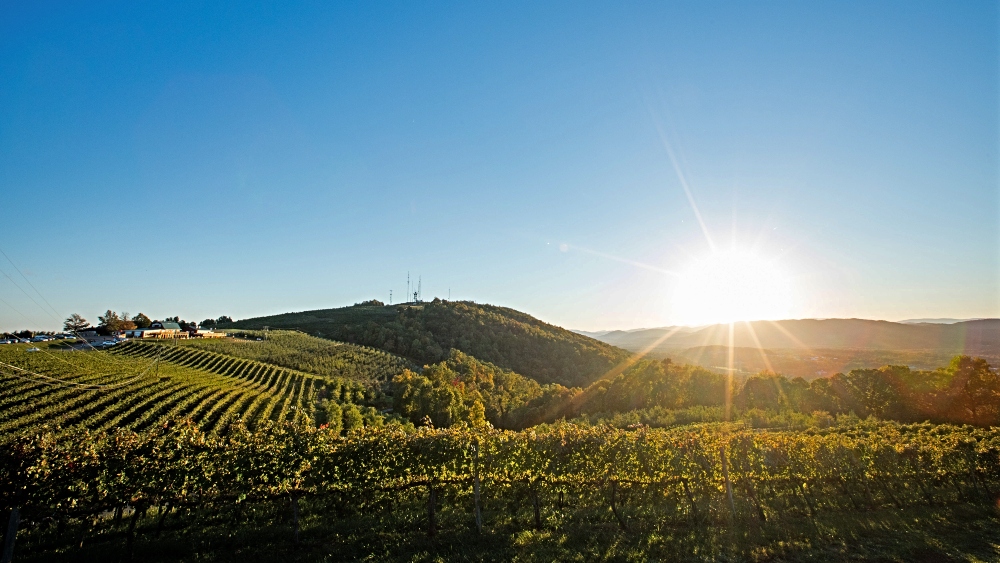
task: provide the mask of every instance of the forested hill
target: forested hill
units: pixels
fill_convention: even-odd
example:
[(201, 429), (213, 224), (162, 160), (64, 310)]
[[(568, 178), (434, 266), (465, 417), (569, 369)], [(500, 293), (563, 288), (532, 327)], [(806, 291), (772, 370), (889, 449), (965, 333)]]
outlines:
[(326, 338), (374, 347), (403, 356), (422, 364), (431, 364), (445, 360), (453, 348), (505, 369), (509, 369), (542, 383), (557, 383), (569, 386), (586, 386), (630, 356), (628, 351), (543, 322), (527, 314), (508, 308), (464, 302), (435, 300), (427, 303), (386, 306), (378, 302), (369, 302), (349, 307), (293, 313), (240, 320), (224, 328), (260, 329), (266, 326), (276, 329), (295, 329)]

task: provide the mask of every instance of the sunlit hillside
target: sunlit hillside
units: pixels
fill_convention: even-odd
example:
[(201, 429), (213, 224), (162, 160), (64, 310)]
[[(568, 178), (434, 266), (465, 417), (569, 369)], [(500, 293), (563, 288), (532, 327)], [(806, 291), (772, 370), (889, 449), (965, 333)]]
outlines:
[(509, 308), (473, 303), (435, 300), (427, 303), (388, 306), (378, 302), (369, 302), (349, 307), (311, 311), (240, 320), (225, 327), (245, 329), (261, 329), (265, 327), (300, 330), (315, 336), (374, 347), (406, 357), (420, 364), (429, 364), (444, 360), (453, 348), (544, 383), (557, 383), (568, 386), (584, 386), (610, 371), (631, 354), (626, 351), (541, 321), (521, 312)]

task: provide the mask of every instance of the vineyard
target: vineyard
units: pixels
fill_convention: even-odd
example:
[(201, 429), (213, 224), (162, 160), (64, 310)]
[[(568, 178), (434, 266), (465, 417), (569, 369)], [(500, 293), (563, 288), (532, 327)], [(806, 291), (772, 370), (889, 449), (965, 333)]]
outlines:
[(181, 416), (193, 420), (206, 432), (215, 432), (240, 419), (252, 427), (264, 422), (300, 419), (314, 420), (317, 401), (321, 396), (340, 403), (362, 402), (366, 395), (365, 386), (349, 380), (312, 375), (260, 362), (232, 357), (193, 348), (129, 342), (118, 346), (112, 351), (64, 351), (44, 345), (38, 352), (28, 353), (25, 346), (6, 346), (0, 350), (0, 434), (5, 440), (20, 432), (34, 432), (41, 425), (66, 428), (78, 426), (99, 432), (119, 428), (141, 431)]
[[(102, 352), (52, 343), (0, 347), (0, 508), (16, 529), (19, 561), (96, 560), (418, 560), (741, 560), (1000, 560), (1000, 428), (882, 421), (822, 413), (823, 423), (785, 430), (738, 422), (678, 423), (672, 428), (595, 424), (587, 417), (515, 431), (493, 429), (481, 416), (453, 420), (449, 428), (416, 425), (372, 409), (388, 376), (406, 365), (390, 354), (289, 333), (245, 333), (226, 341), (157, 342), (129, 341)], [(455, 352), (447, 363), (396, 379), (397, 385), (426, 376), (431, 384), (399, 398), (445, 400), (485, 393), (486, 413), (512, 406), (520, 376)], [(602, 389), (619, 397), (623, 383), (611, 380)], [(856, 551), (872, 543), (889, 547), (874, 554)], [(344, 422), (325, 423), (333, 412)], [(378, 375), (360, 378), (366, 368)]]
[(267, 363), (203, 350), (193, 346), (172, 346), (163, 344), (129, 341), (112, 349), (112, 354), (149, 360), (157, 358), (161, 361), (246, 381), (251, 381), (273, 393), (277, 393), (287, 402), (276, 417), (264, 416), (261, 420), (288, 420), (289, 409), (307, 414), (311, 418), (314, 399), (321, 393), (340, 403), (362, 403), (372, 398), (373, 391), (357, 381), (336, 376), (319, 376), (277, 366)]
[(194, 339), (178, 341), (178, 345), (224, 354), (229, 356), (254, 360), (308, 373), (340, 379), (346, 379), (371, 384), (391, 381), (394, 376), (401, 374), (409, 364), (402, 358), (377, 349), (318, 338), (301, 332), (284, 330), (260, 331), (229, 331), (237, 338), (215, 339)]
[(410, 359), (420, 365), (436, 363), (447, 359), (453, 348), (480, 360), (523, 375), (542, 384), (555, 383), (571, 387), (585, 387), (629, 357), (630, 353), (624, 350), (547, 323), (514, 309), (470, 302), (436, 300), (415, 305), (386, 306), (376, 301), (343, 308), (310, 311), (239, 320), (224, 326), (230, 329), (293, 328), (318, 336), (372, 347)]
[[(79, 554), (88, 536), (108, 550), (151, 552), (168, 516), (175, 530), (223, 518), (229, 527), (255, 524), (258, 511), (287, 524), (285, 542), (319, 554), (341, 541), (360, 558), (374, 548), (330, 529), (362, 520), (411, 539), (460, 534), (489, 543), (507, 534), (521, 537), (578, 531), (640, 539), (644, 557), (698, 560), (772, 558), (796, 544), (842, 540), (834, 524), (872, 514), (922, 514), (928, 511), (967, 510), (995, 523), (994, 503), (1000, 490), (1000, 430), (956, 426), (867, 422), (810, 432), (754, 431), (735, 424), (692, 426), (671, 430), (638, 428), (628, 430), (563, 424), (519, 432), (464, 428), (407, 430), (397, 427), (359, 429), (346, 438), (323, 429), (289, 423), (266, 425), (255, 431), (236, 424), (224, 437), (206, 433), (181, 421), (138, 433), (126, 431), (23, 435), (2, 447), (2, 501), (5, 509), (17, 508), (28, 531), (26, 542), (40, 553), (59, 545), (66, 555)], [(68, 527), (75, 530), (70, 542), (65, 541)], [(731, 538), (719, 543), (721, 529)], [(673, 552), (679, 545), (695, 552)]]

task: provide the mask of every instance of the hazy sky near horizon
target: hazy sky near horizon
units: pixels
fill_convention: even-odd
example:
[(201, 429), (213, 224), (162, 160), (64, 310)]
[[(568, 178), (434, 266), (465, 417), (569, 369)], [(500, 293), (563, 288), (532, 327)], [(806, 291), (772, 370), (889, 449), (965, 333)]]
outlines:
[(1000, 316), (998, 2), (347, 3), (25, 2), (0, 1), (0, 246), (28, 280), (0, 255), (0, 329), (54, 329), (72, 311), (92, 320), (107, 308), (197, 320), (226, 314), (237, 318), (344, 305), (368, 299), (401, 301), (408, 275), (422, 277), (424, 298), (466, 299), (515, 307), (558, 325), (589, 330), (668, 325), (678, 321), (675, 274), (710, 251), (706, 230), (716, 246), (750, 248), (785, 274), (793, 295), (789, 316), (887, 318)]

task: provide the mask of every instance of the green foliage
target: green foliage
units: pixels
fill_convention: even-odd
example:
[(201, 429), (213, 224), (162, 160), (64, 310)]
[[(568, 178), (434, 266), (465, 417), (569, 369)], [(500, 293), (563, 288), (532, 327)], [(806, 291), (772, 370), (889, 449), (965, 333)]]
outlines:
[(318, 422), (325, 424), (332, 433), (340, 434), (344, 427), (344, 421), (343, 410), (338, 402), (329, 401), (324, 404), (323, 411), (324, 415), (323, 419)]
[[(42, 425), (99, 430), (117, 428), (146, 429), (176, 417), (190, 417), (208, 432), (223, 431), (238, 419), (253, 427), (269, 420), (297, 420), (311, 422), (320, 416), (332, 396), (334, 402), (367, 401), (377, 398), (361, 384), (348, 380), (317, 376), (262, 363), (180, 346), (132, 342), (118, 345), (110, 351), (66, 351), (57, 343), (37, 344), (41, 352), (26, 353), (27, 345), (10, 345), (0, 348), (0, 441), (22, 432), (30, 432)], [(362, 423), (380, 426), (382, 416), (372, 409)]]
[(435, 301), (418, 305), (385, 306), (362, 304), (345, 308), (294, 313), (238, 321), (232, 325), (238, 328), (259, 329), (264, 327), (296, 328), (317, 336), (374, 347), (409, 358), (420, 364), (434, 364), (447, 359), (451, 349), (457, 349), (478, 359), (521, 374), (540, 383), (556, 383), (572, 386), (584, 386), (612, 370), (631, 354), (615, 347), (540, 321), (526, 314), (507, 308), (463, 302)]
[(98, 329), (105, 333), (111, 333), (123, 330), (128, 330), (136, 327), (135, 323), (129, 320), (127, 315), (121, 315), (109, 309), (104, 315), (98, 317), (100, 322)]
[(988, 425), (1000, 423), (1000, 379), (985, 360), (959, 356), (947, 367), (930, 372), (910, 370), (907, 366), (886, 366), (876, 369), (860, 369), (808, 382), (801, 378), (792, 379), (768, 372), (754, 375), (742, 382), (698, 367), (674, 364), (669, 361), (640, 360), (615, 377), (596, 382), (572, 400), (577, 406), (570, 414), (601, 413), (603, 417), (635, 410), (658, 409), (662, 412), (699, 406), (724, 407), (730, 399), (734, 415), (757, 408), (762, 412), (793, 412), (808, 416), (818, 412), (831, 415), (852, 413), (857, 416), (911, 422), (924, 420)]
[(142, 313), (138, 313), (138, 314), (132, 317), (131, 321), (135, 324), (136, 328), (148, 328), (152, 325), (152, 321), (149, 317)]
[[(785, 375), (790, 378), (801, 377), (808, 381), (857, 369), (865, 369), (888, 365), (907, 365), (915, 371), (931, 371), (948, 363), (956, 352), (945, 350), (915, 350), (901, 349), (885, 350), (813, 348), (807, 351), (802, 349), (744, 347), (737, 346), (732, 351), (736, 375), (744, 377), (760, 372), (771, 371)], [(651, 357), (663, 358), (670, 357), (676, 362), (702, 366), (711, 369), (715, 366), (727, 366), (731, 350), (725, 345), (713, 345), (679, 349), (659, 350), (649, 353)], [(1000, 357), (990, 350), (983, 350), (985, 359), (996, 365)]]
[(371, 385), (388, 382), (406, 368), (408, 363), (403, 359), (383, 351), (347, 343), (334, 342), (295, 331), (276, 330), (264, 331), (229, 331), (236, 337), (221, 339), (191, 339), (179, 341), (178, 345), (258, 361), (318, 375), (341, 379), (347, 379)]
[(727, 395), (727, 385), (730, 389), (729, 395), (734, 394), (735, 384), (726, 376), (695, 366), (673, 364), (669, 361), (639, 360), (615, 376), (601, 380), (588, 387), (576, 401), (579, 412), (620, 412), (657, 406), (667, 408), (684, 408), (694, 406), (709, 406), (724, 405)]
[[(670, 428), (692, 424), (724, 422), (726, 418), (724, 406), (693, 406), (680, 409), (670, 409), (662, 407), (655, 407), (619, 412), (596, 413), (584, 414), (571, 421), (578, 424), (595, 425), (607, 425), (619, 428), (631, 428), (641, 426), (648, 426), (654, 428)], [(827, 428), (838, 423), (846, 424), (860, 419), (852, 415), (840, 415), (836, 417), (826, 412), (817, 411), (810, 414), (786, 410), (777, 410), (755, 407), (742, 410), (735, 410), (730, 416), (733, 421), (742, 423), (751, 428), (761, 428), (799, 430)]]
[[(51, 553), (58, 538), (43, 522), (65, 523), (85, 535), (116, 526), (100, 515), (131, 506), (141, 529), (147, 508), (168, 506), (189, 509), (170, 517), (174, 526), (194, 526), (224, 513), (228, 531), (247, 535), (247, 519), (260, 512), (284, 523), (271, 509), (293, 505), (335, 524), (381, 522), (398, 544), (423, 535), (424, 525), (447, 538), (470, 528), (477, 479), (485, 524), (482, 539), (507, 534), (516, 546), (547, 546), (543, 558), (563, 560), (580, 551), (601, 553), (594, 536), (609, 545), (631, 545), (618, 559), (675, 559), (697, 551), (701, 560), (743, 560), (765, 553), (787, 560), (788, 540), (811, 546), (822, 540), (841, 546), (857, 536), (830, 522), (852, 522), (861, 514), (908, 514), (934, 507), (969, 506), (981, 512), (992, 506), (1000, 486), (1000, 429), (985, 427), (879, 422), (853, 416), (907, 416), (931, 411), (983, 425), (996, 407), (997, 378), (985, 361), (962, 357), (935, 372), (917, 372), (898, 366), (856, 371), (811, 382), (763, 373), (741, 382), (695, 367), (642, 359), (583, 390), (543, 384), (458, 351), (419, 372), (404, 369), (394, 380), (396, 413), (419, 425), (427, 417), (435, 427), (414, 428), (374, 409), (371, 388), (356, 381), (317, 375), (186, 345), (135, 342), (104, 352), (61, 352), (53, 343), (32, 354), (22, 345), (0, 347), (0, 511), (19, 505), (33, 553)], [(358, 530), (345, 534), (352, 552), (342, 557), (384, 559), (373, 551), (386, 531)], [(491, 426), (520, 427), (578, 417), (517, 432), (494, 430)], [(106, 389), (67, 387), (38, 376), (91, 386), (111, 385)], [(65, 557), (80, 550), (77, 540), (59, 549)], [(727, 395), (732, 398), (732, 423), (724, 423)], [(330, 544), (331, 531), (304, 546)], [(424, 522), (431, 497), (436, 524)], [(720, 547), (733, 538), (744, 538), (738, 547)], [(122, 538), (122, 530), (102, 537)]]
[(568, 396), (578, 393), (555, 384), (542, 385), (521, 375), (475, 358), (457, 350), (452, 350), (447, 360), (424, 368), (421, 373), (407, 371), (393, 380), (394, 412), (419, 425), (427, 418), (437, 427), (446, 427), (459, 422), (479, 427), (487, 423), (500, 428), (519, 429), (558, 417), (562, 412), (551, 411), (553, 407), (567, 403)]
[(343, 432), (348, 433), (364, 426), (364, 419), (360, 411), (356, 405), (348, 403), (342, 407), (342, 424)]
[(1000, 377), (985, 360), (966, 356), (956, 356), (946, 370), (952, 377), (948, 391), (952, 398), (952, 407), (960, 413), (962, 418), (975, 424), (997, 424), (1000, 420)]
[[(348, 522), (380, 514), (388, 516), (383, 533), (396, 533), (399, 540), (437, 533), (448, 536), (471, 527), (473, 505), (481, 505), (485, 538), (508, 532), (533, 543), (532, 534), (599, 533), (606, 550), (637, 535), (643, 553), (654, 559), (666, 558), (671, 541), (685, 541), (676, 556), (689, 558), (692, 547), (703, 551), (698, 560), (747, 560), (762, 553), (787, 554), (789, 540), (815, 548), (817, 540), (837, 546), (858, 538), (832, 522), (857, 520), (867, 514), (915, 513), (931, 506), (965, 506), (974, 511), (994, 510), (992, 491), (1000, 490), (1000, 430), (944, 425), (861, 422), (799, 432), (753, 430), (737, 425), (702, 425), (666, 430), (561, 424), (521, 432), (457, 429), (360, 428), (349, 434), (288, 423), (266, 425), (253, 431), (238, 424), (224, 435), (205, 434), (188, 422), (178, 420), (138, 433), (129, 431), (52, 433), (41, 429), (0, 445), (0, 511), (19, 506), (26, 530), (43, 530), (42, 522), (87, 522), (98, 527), (113, 527), (113, 520), (100, 517), (123, 507), (134, 507), (136, 519), (152, 506), (188, 508), (171, 517), (174, 527), (195, 519), (199, 511), (217, 515), (226, 510), (225, 525), (236, 532), (254, 512), (278, 505), (288, 512), (309, 507), (325, 519)], [(726, 536), (743, 538), (744, 546), (732, 553), (716, 543)], [(557, 559), (588, 543), (577, 538)], [(333, 542), (329, 534), (304, 544)], [(352, 546), (375, 554), (380, 546)], [(811, 554), (825, 560), (831, 554), (821, 550)], [(620, 553), (614, 559), (631, 559), (636, 554)], [(65, 556), (79, 552), (76, 541)], [(359, 552), (353, 558), (379, 559)], [(122, 534), (107, 536), (125, 544)]]
[(87, 329), (91, 325), (88, 321), (80, 315), (76, 313), (74, 313), (67, 318), (64, 322), (64, 330), (74, 333)]

